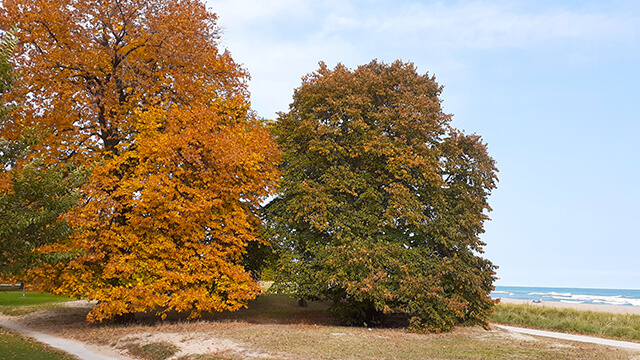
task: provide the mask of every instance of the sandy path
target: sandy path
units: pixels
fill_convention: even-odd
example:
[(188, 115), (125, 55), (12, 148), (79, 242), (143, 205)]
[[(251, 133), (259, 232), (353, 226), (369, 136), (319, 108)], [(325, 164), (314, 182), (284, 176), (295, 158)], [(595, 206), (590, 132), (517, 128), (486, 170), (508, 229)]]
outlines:
[(557, 339), (573, 341), (589, 343), (614, 347), (627, 349), (630, 350), (640, 351), (640, 343), (613, 340), (595, 337), (562, 333), (517, 327), (493, 324), (493, 326), (509, 331), (529, 335), (554, 338)]
[(33, 330), (14, 322), (9, 318), (5, 316), (0, 316), (0, 326), (14, 331), (48, 345), (52, 347), (73, 355), (77, 357), (81, 360), (133, 360), (133, 359), (115, 352), (112, 348), (87, 344), (72, 340), (61, 338)]
[(542, 307), (565, 308), (587, 311), (604, 312), (620, 314), (633, 314), (640, 315), (640, 307), (630, 306), (601, 305), (569, 303), (555, 302), (547, 302), (535, 303), (531, 301), (524, 300), (504, 299), (500, 299), (501, 303), (508, 304), (523, 304)]

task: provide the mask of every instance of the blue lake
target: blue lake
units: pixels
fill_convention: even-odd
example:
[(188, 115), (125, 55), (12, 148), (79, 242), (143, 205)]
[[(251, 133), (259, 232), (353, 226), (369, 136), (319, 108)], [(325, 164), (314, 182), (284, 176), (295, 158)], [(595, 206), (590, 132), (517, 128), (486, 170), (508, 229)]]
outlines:
[(496, 286), (496, 289), (489, 295), (493, 298), (500, 298), (524, 300), (539, 300), (557, 302), (607, 305), (630, 306), (636, 306), (640, 307), (640, 290), (616, 289), (603, 289), (569, 288), (535, 287), (508, 286)]

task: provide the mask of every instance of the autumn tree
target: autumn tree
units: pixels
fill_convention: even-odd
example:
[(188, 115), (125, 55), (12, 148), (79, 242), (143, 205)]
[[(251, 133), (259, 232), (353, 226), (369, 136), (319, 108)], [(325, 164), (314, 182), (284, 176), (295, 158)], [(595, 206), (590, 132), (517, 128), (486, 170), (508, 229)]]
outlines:
[[(41, 157), (30, 158), (30, 148), (37, 144), (40, 138), (38, 129), (25, 129), (19, 139), (9, 140), (0, 136), (0, 279), (23, 282), (27, 279), (27, 271), (45, 259), (33, 249), (55, 241), (69, 234), (70, 228), (60, 216), (70, 209), (76, 202), (78, 197), (77, 189), (84, 177), (83, 169), (67, 165), (58, 167), (52, 164), (46, 165)], [(14, 71), (10, 60), (18, 41), (13, 29), (5, 33), (0, 43), (0, 92), (2, 99), (0, 106), (0, 130), (10, 118), (9, 113), (20, 105), (16, 102), (4, 103), (5, 96), (19, 77)]]
[(125, 0), (85, 1), (5, 0), (3, 10), (4, 27), (16, 23), (21, 41), (15, 66), (25, 75), (11, 94), (29, 99), (3, 130), (7, 137), (19, 137), (22, 127), (42, 127), (48, 130), (37, 152), (49, 162), (75, 162), (93, 169), (81, 192), (80, 206), (66, 216), (77, 231), (66, 241), (40, 248), (41, 252), (60, 255), (63, 260), (41, 267), (37, 273), (45, 289), (58, 293), (100, 301), (87, 317), (91, 321), (127, 317), (132, 313), (156, 310), (160, 315), (172, 311), (189, 311), (192, 318), (206, 312), (238, 309), (261, 291), (241, 263), (247, 243), (258, 241), (257, 235), (259, 202), (273, 190), (278, 152), (269, 134), (250, 109), (246, 72), (219, 48), (216, 18), (200, 0)]
[(494, 265), (480, 256), (484, 244), (479, 238), (489, 210), (487, 199), (496, 183), (496, 168), (479, 136), (464, 134), (451, 126), (451, 116), (442, 112), (440, 94), (442, 89), (430, 75), (418, 75), (413, 64), (397, 61), (390, 65), (374, 61), (352, 71), (340, 64), (332, 70), (321, 63), (319, 70), (305, 77), (300, 87), (296, 89), (289, 112), (281, 114), (273, 129), (283, 152), (283, 177), (280, 196), (269, 204), (269, 229), (282, 254), (279, 266), (279, 289), (291, 292), (300, 299), (333, 300), (332, 311), (352, 322), (373, 324), (390, 318), (404, 317), (414, 330), (445, 331), (460, 322), (484, 324), (493, 307), (493, 302), (488, 296), (494, 280)]

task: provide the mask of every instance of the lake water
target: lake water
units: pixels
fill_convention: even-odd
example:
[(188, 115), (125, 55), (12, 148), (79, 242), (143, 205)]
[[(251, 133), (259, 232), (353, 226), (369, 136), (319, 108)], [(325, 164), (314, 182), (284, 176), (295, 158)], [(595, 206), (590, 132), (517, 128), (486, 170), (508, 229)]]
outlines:
[(614, 289), (601, 289), (567, 288), (533, 287), (507, 286), (496, 286), (496, 289), (489, 295), (493, 298), (500, 298), (524, 300), (539, 300), (555, 302), (608, 305), (629, 306), (636, 306), (640, 307), (640, 290)]

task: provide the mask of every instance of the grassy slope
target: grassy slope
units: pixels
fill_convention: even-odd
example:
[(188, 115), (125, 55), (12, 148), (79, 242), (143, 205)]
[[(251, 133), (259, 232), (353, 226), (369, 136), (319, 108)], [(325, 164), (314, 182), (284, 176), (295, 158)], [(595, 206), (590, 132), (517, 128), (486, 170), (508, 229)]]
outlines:
[(497, 323), (514, 325), (533, 328), (553, 330), (564, 332), (599, 336), (622, 340), (640, 341), (640, 315), (616, 314), (601, 312), (583, 311), (545, 307), (537, 307), (524, 305), (504, 304), (498, 304), (496, 313), (492, 316), (491, 321)]

